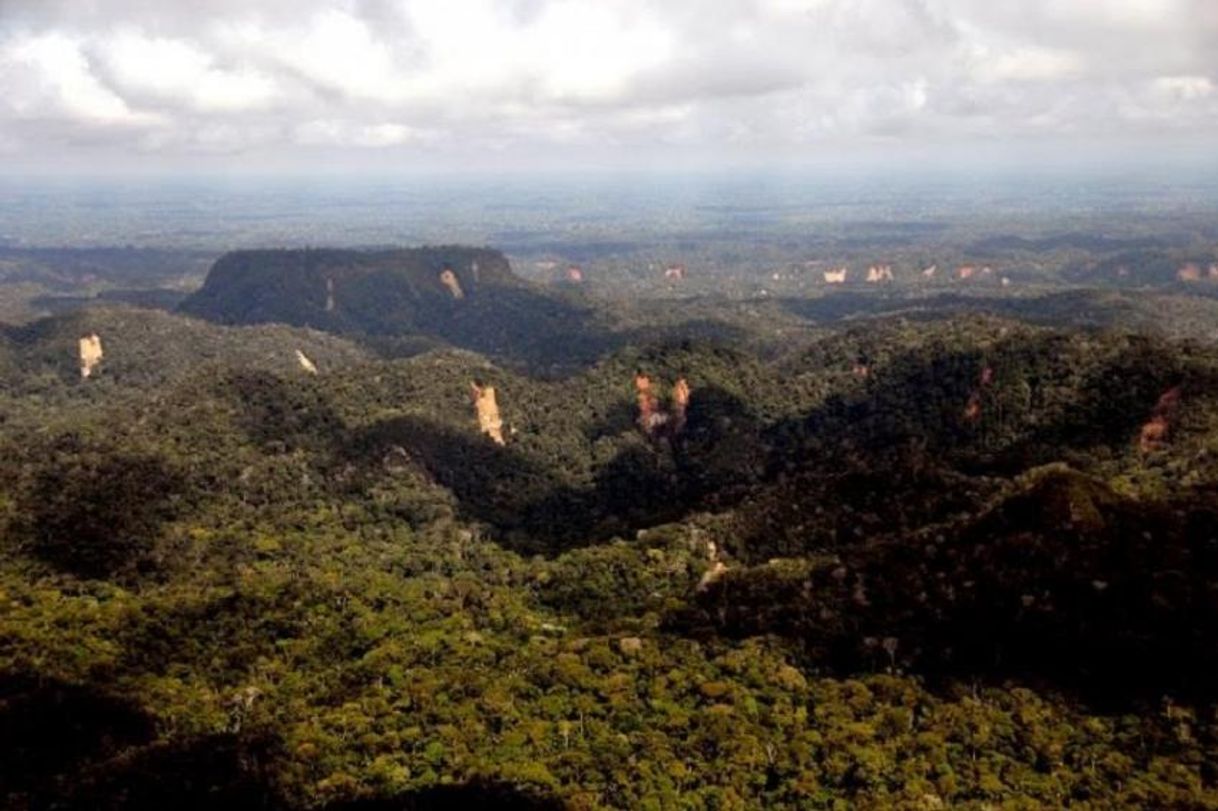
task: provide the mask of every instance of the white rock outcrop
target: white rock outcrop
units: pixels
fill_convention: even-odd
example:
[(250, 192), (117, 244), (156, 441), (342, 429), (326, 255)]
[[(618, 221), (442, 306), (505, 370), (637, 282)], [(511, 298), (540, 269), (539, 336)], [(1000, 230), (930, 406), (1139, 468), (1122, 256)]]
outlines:
[(450, 269), (446, 268), (440, 273), (439, 280), (449, 291), (454, 299), (463, 299), (465, 295), (464, 291), (456, 274)]
[(318, 374), (318, 369), (311, 359), (306, 356), (301, 350), (297, 349), (295, 353), (299, 364), (303, 370), (310, 374), (314, 375)]
[(95, 333), (79, 338), (79, 350), (80, 370), (82, 379), (90, 378), (103, 359), (103, 351), (100, 337)]

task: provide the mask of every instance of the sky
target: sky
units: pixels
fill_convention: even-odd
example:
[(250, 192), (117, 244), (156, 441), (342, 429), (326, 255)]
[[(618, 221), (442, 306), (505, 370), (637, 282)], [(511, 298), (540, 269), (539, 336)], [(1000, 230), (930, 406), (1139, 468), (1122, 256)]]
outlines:
[(73, 0), (0, 0), (0, 172), (179, 170), (503, 170), (799, 165), (1004, 159), (1042, 162), (1204, 159), (1218, 142), (1218, 0)]

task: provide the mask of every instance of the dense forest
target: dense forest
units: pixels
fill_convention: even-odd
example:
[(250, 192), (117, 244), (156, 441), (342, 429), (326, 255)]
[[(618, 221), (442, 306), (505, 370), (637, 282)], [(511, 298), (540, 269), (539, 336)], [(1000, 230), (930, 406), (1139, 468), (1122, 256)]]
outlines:
[[(108, 303), (2, 328), (0, 359), (0, 799), (11, 809), (326, 808), (716, 809), (1218, 808), (1218, 349), (1211, 343), (1212, 299), (1162, 291), (1060, 290), (1000, 297), (848, 292), (751, 304), (706, 298), (611, 309), (588, 294), (521, 281), (495, 252), (440, 248), (409, 252), (239, 252), (220, 259), (206, 285), (172, 312)], [(480, 433), (470, 385), (495, 388), (505, 442)], [(83, 377), (77, 342), (96, 335), (105, 354)]]

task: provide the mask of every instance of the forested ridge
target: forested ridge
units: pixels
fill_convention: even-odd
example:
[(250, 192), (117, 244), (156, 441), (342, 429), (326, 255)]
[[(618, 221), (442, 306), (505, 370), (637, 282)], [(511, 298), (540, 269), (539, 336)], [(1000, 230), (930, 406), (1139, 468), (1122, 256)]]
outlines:
[[(457, 327), (429, 325), (451, 310), (421, 305), (403, 334), (327, 320), (324, 274), (307, 283), (311, 319), (177, 314), (103, 306), (2, 330), (0, 360), (0, 795), (11, 808), (632, 808), (1218, 808), (1215, 682), (1218, 644), (1218, 350), (1184, 336), (1046, 325), (1061, 320), (1031, 301), (988, 315), (960, 313), (954, 304), (827, 325), (780, 349), (726, 321), (696, 333), (644, 324), (620, 330), (593, 307), (582, 316), (509, 279), (529, 296), (493, 303), (470, 283), (459, 301), (435, 284), (438, 273), (476, 259), (460, 254), (422, 266), (423, 300), (491, 307)], [(650, 434), (638, 425), (637, 373), (653, 380), (667, 414), (678, 378), (692, 391), (683, 420)], [(577, 342), (514, 349), (512, 319), (540, 308), (564, 326), (587, 323)], [(478, 432), (470, 382), (495, 387), (505, 429), (502, 447)], [(106, 351), (95, 375), (81, 379), (75, 342), (96, 333)], [(345, 313), (341, 278), (333, 318)]]

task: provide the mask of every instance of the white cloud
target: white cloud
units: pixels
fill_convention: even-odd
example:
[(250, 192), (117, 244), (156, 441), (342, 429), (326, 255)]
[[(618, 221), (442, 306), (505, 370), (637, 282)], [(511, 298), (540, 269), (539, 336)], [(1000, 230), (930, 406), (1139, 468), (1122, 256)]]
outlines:
[(215, 66), (213, 57), (193, 44), (177, 39), (149, 37), (133, 31), (124, 31), (104, 41), (99, 49), (105, 66), (116, 85), (131, 93), (152, 95), (170, 104), (180, 103), (205, 112), (228, 112), (263, 108), (273, 100), (276, 90), (274, 81), (260, 72), (248, 70), (225, 70)]
[(715, 0), (556, 0), (215, 0), (191, 5), (138, 0), (0, 0), (0, 125), (10, 149), (70, 149), (74, 142), (122, 153), (178, 153), (398, 146), (394, 154), (438, 152), (456, 156), (512, 151), (547, 156), (555, 145), (619, 150), (633, 157), (665, 146), (718, 151), (818, 148), (873, 138), (919, 144), (946, 138), (1016, 139), (1047, 134), (1158, 137), (1175, 132), (1218, 134), (1218, 1), (1202, 0)]
[(0, 99), (18, 118), (61, 117), (75, 122), (106, 125), (123, 124), (146, 124), (155, 120), (153, 116), (132, 110), (124, 100), (96, 78), (77, 40), (58, 33), (48, 33), (39, 36), (12, 40), (0, 52)]
[(305, 146), (364, 147), (385, 147), (409, 144), (424, 144), (430, 139), (427, 133), (405, 125), (389, 122), (362, 124), (329, 119), (309, 121), (296, 127), (293, 133), (293, 142)]
[(1072, 53), (1031, 46), (1024, 47), (982, 58), (979, 68), (980, 75), (990, 82), (1014, 81), (1019, 82), (1034, 81), (1045, 82), (1066, 79), (1076, 75), (1082, 66), (1081, 58)]
[(1215, 83), (1206, 76), (1179, 76), (1160, 77), (1154, 80), (1153, 85), (1155, 93), (1172, 100), (1187, 102), (1207, 98), (1215, 92)]

